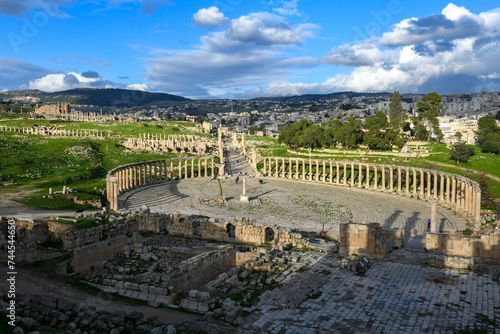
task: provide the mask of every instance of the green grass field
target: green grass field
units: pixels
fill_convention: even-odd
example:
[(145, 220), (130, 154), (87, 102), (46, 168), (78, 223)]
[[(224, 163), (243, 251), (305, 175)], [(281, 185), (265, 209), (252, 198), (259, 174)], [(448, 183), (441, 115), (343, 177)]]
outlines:
[[(6, 113), (0, 113), (0, 124), (20, 127), (37, 125), (42, 126), (54, 126), (71, 129), (97, 129), (105, 131), (109, 129), (113, 133), (112, 137), (102, 140), (87, 138), (82, 139), (32, 135), (5, 131), (0, 131), (0, 181), (2, 192), (12, 194), (13, 198), (33, 208), (46, 209), (65, 209), (90, 208), (76, 205), (65, 196), (57, 196), (51, 199), (42, 197), (48, 194), (48, 189), (61, 190), (64, 185), (78, 190), (77, 196), (81, 199), (100, 199), (104, 201), (102, 191), (105, 187), (105, 178), (108, 171), (118, 166), (130, 163), (160, 159), (167, 159), (177, 157), (178, 153), (158, 154), (152, 154), (146, 151), (132, 151), (119, 144), (124, 138), (137, 137), (141, 133), (146, 133), (162, 135), (181, 134), (207, 135), (194, 131), (193, 124), (185, 122), (101, 123), (67, 122), (23, 119), (19, 120), (1, 119)], [(16, 196), (26, 191), (28, 195)]]

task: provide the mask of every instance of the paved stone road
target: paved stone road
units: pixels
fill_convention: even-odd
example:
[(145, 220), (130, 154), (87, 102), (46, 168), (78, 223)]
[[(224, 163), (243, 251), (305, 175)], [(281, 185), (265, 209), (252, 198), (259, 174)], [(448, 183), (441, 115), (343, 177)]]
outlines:
[[(447, 270), (405, 263), (375, 261), (365, 276), (356, 276), (351, 272), (330, 265), (337, 256), (309, 252), (302, 257), (307, 261), (308, 256), (313, 262), (319, 261), (310, 269), (326, 276), (328, 281), (320, 288), (321, 294), (318, 298), (305, 300), (297, 309), (281, 309), (275, 306), (263, 305), (248, 321), (271, 333), (283, 333), (283, 327), (286, 334), (327, 333), (455, 333), (461, 330), (480, 328), (489, 333), (497, 333), (500, 326), (500, 293), (499, 276), (481, 275), (468, 272), (461, 273), (453, 270)], [(428, 278), (449, 276), (454, 284), (435, 283)], [(406, 262), (413, 262), (410, 257)]]

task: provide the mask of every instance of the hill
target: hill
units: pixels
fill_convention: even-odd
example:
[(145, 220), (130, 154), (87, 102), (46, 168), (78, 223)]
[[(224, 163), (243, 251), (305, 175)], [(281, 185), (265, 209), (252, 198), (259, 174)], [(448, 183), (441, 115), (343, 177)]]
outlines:
[(356, 92), (349, 91), (345, 92), (338, 92), (326, 94), (310, 94), (290, 96), (272, 97), (258, 97), (251, 100), (268, 101), (287, 102), (291, 103), (310, 102), (321, 100), (331, 99), (336, 98), (336, 99), (344, 97), (349, 98), (360, 96), (392, 96), (392, 93), (383, 92), (371, 93), (362, 93)]
[(175, 102), (190, 101), (187, 98), (175, 95), (163, 93), (154, 93), (135, 90), (116, 89), (79, 88), (65, 91), (49, 93), (36, 90), (22, 90), (3, 92), (0, 93), (0, 99), (23, 101), (27, 103), (45, 103), (68, 102), (74, 105), (90, 105), (106, 107), (142, 107), (152, 105), (169, 105)]

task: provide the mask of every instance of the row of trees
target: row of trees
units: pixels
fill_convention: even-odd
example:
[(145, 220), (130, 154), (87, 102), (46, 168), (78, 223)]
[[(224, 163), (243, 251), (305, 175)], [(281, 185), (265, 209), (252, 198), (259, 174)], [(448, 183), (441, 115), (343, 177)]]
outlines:
[(382, 111), (378, 111), (374, 117), (368, 118), (364, 124), (360, 121), (349, 116), (344, 123), (337, 119), (329, 121), (321, 125), (315, 124), (313, 121), (303, 120), (296, 122), (284, 127), (279, 136), (278, 140), (292, 148), (307, 147), (312, 149), (316, 147), (334, 147), (341, 146), (345, 148), (353, 148), (357, 147), (361, 144), (365, 144), (371, 149), (378, 149), (387, 150), (395, 146), (401, 147), (404, 143), (402, 131), (400, 126), (394, 126), (394, 123), (400, 121), (389, 122), (386, 115)]

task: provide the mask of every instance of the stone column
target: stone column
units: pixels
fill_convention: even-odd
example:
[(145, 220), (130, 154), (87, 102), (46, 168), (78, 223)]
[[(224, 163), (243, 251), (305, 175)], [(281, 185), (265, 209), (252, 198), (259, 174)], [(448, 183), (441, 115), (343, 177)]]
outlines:
[(200, 159), (198, 159), (198, 177), (201, 177), (202, 174), (201, 170), (202, 164), (202, 160)]
[(305, 180), (306, 178), (306, 171), (305, 164), (305, 160), (302, 160), (302, 165), (303, 169), (302, 174), (302, 179)]
[(267, 159), (265, 157), (263, 160), (263, 173), (265, 176), (267, 171), (266, 168), (266, 163)]
[(431, 205), (431, 232), (434, 233), (438, 233), (437, 218), (437, 200), (436, 198), (432, 198), (430, 201)]
[(211, 176), (215, 177), (213, 176), (217, 175), (215, 173), (215, 168), (214, 159), (212, 156), (211, 163)]
[(194, 168), (195, 170), (194, 158), (192, 158), (191, 161), (191, 178), (194, 178)]
[(182, 179), (182, 160), (179, 159), (178, 161), (179, 163), (178, 167), (179, 171), (179, 180)]
[(374, 189), (377, 190), (378, 190), (378, 166), (375, 165), (374, 168)]
[(243, 178), (243, 190), (242, 194), (240, 198), (240, 202), (248, 202), (249, 200), (249, 199), (246, 193), (246, 178)]
[(449, 205), (450, 199), (450, 186), (451, 186), (450, 182), (451, 180), (449, 176), (448, 175), (444, 178), (446, 178), (445, 193), (445, 200)]
[(420, 169), (419, 168), (420, 176), (420, 197), (423, 198), (424, 196), (424, 191), (425, 185), (424, 174), (425, 174), (424, 170)]
[(393, 166), (389, 167), (390, 171), (390, 182), (389, 180), (390, 184), (389, 189), (391, 192), (394, 190), (393, 184), (394, 186), (393, 177), (393, 167), (391, 167)]
[(288, 178), (291, 179), (293, 178), (293, 160), (292, 158), (288, 158), (288, 164), (289, 174)]

